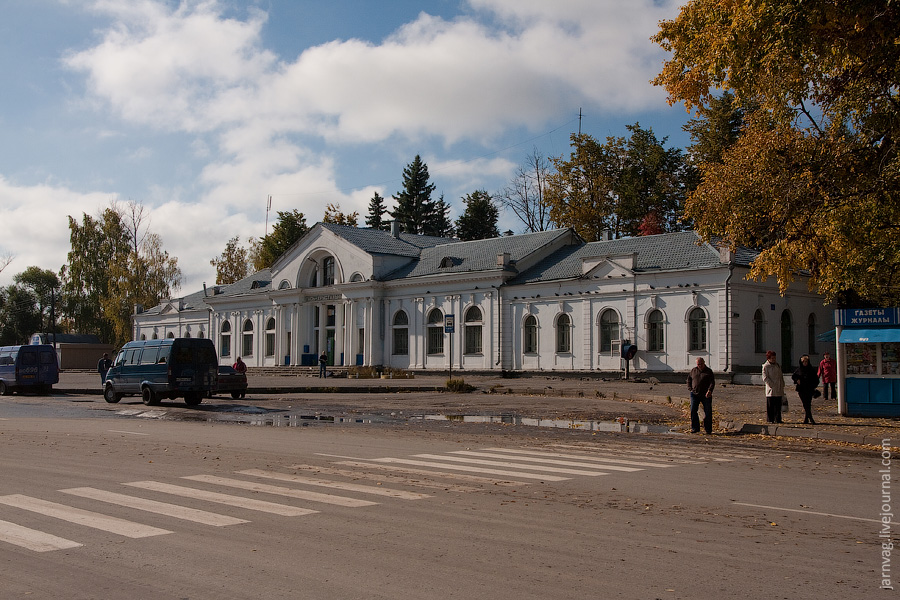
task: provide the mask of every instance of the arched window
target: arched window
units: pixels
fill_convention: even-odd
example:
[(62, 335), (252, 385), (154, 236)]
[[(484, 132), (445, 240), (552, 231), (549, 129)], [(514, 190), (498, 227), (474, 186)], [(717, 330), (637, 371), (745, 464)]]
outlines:
[(662, 352), (665, 350), (664, 327), (664, 319), (662, 311), (658, 310), (653, 310), (648, 316), (647, 322), (648, 324), (648, 351), (653, 352)]
[(231, 325), (229, 321), (224, 321), (221, 326), (220, 331), (220, 357), (231, 357)]
[(523, 352), (529, 354), (537, 353), (538, 347), (538, 333), (537, 320), (535, 316), (530, 315), (525, 318), (523, 326)]
[(251, 320), (247, 319), (243, 324), (242, 333), (242, 356), (253, 356), (253, 325)]
[(333, 257), (329, 256), (324, 258), (323, 263), (323, 286), (332, 286), (335, 282), (335, 261)]
[(757, 353), (766, 353), (765, 342), (765, 324), (762, 310), (757, 309), (754, 314), (753, 320), (754, 334), (754, 351)]
[(186, 331), (184, 335), (185, 338), (191, 338), (191, 335), (189, 331)]
[(289, 281), (285, 280), (283, 280), (279, 285), (279, 289), (290, 289), (291, 285)]
[(393, 324), (393, 336), (392, 355), (409, 355), (409, 340), (408, 325), (409, 321), (407, 313), (401, 310), (394, 315)]
[(808, 330), (808, 354), (812, 356), (816, 354), (816, 317), (814, 313), (811, 313), (808, 318), (807, 326)]
[(443, 313), (438, 309), (434, 309), (428, 314), (427, 325), (427, 354), (442, 354), (444, 341), (443, 322)]
[(468, 309), (465, 314), (465, 354), (482, 354), (482, 311), (477, 307), (473, 306)]
[(352, 275), (350, 279), (350, 282), (363, 282), (363, 275), (357, 272)]
[(143, 341), (146, 340), (146, 334), (141, 334), (141, 338), (139, 338)]
[(158, 334), (157, 332), (154, 332), (151, 339), (155, 340), (158, 339), (159, 339)]
[(571, 352), (571, 320), (569, 316), (565, 314), (561, 314), (557, 319), (556, 344), (556, 353), (567, 353)]
[(167, 338), (172, 339), (176, 338), (175, 337), (174, 332), (170, 332), (167, 334)]
[(620, 330), (618, 313), (612, 309), (608, 309), (601, 313), (600, 322), (600, 352), (612, 355), (619, 355), (620, 351)]
[(265, 357), (273, 357), (275, 354), (275, 333), (276, 323), (274, 318), (271, 317), (266, 320), (265, 347)]
[(689, 319), (689, 351), (703, 351), (707, 350), (707, 323), (705, 311), (701, 308), (695, 308), (690, 312)]

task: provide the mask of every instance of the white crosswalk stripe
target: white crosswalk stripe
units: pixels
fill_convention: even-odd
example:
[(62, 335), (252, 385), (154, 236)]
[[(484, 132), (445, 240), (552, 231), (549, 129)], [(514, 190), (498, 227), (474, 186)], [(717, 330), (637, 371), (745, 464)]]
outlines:
[[(545, 481), (563, 481), (571, 478), (553, 475), (547, 475), (514, 471), (495, 469), (465, 465), (440, 462), (431, 462), (420, 460), (385, 457), (386, 458), (371, 459), (375, 462), (391, 463), (440, 468), (463, 471), (515, 477), (521, 479), (535, 479)], [(446, 457), (438, 456), (434, 457), (438, 459), (445, 459)]]
[(0, 497), (0, 503), (55, 518), (131, 538), (141, 538), (172, 533), (171, 531), (125, 520), (36, 498), (18, 494)]
[(224, 526), (245, 523), (250, 521), (233, 517), (177, 505), (86, 487), (59, 490), (60, 492), (153, 513), (212, 526)]
[(198, 489), (151, 481), (139, 481), (122, 484), (129, 486), (174, 495), (217, 503), (252, 510), (286, 516), (301, 516), (319, 512), (314, 510), (225, 494)]
[[(347, 461), (339, 461), (338, 465), (362, 468), (370, 468), (399, 473), (433, 478), (437, 477), (450, 480), (490, 485), (514, 487), (524, 485), (524, 482), (510, 479), (501, 479), (458, 473), (450, 473), (426, 469), (398, 466), (394, 464), (385, 464), (390, 459), (375, 459), (379, 462)], [(472, 488), (475, 492), (481, 488)], [(416, 485), (416, 481), (409, 484)], [(422, 463), (428, 465), (432, 463)]]
[(512, 469), (516, 469), (533, 470), (552, 473), (559, 473), (572, 475), (595, 476), (605, 475), (607, 473), (595, 472), (579, 469), (573, 469), (529, 464), (512, 462), (507, 462), (481, 459), (467, 458), (451, 455), (418, 454), (414, 457), (421, 458), (443, 460), (471, 464), (501, 467)]
[(183, 479), (258, 492), (295, 498), (310, 501), (348, 507), (356, 507), (371, 506), (378, 503), (370, 501), (285, 487), (210, 475), (183, 476)]
[[(392, 467), (388, 465), (376, 465), (369, 463), (350, 461), (344, 461), (338, 464), (342, 466), (363, 467), (370, 467), (366, 470), (355, 470), (340, 468), (299, 464), (291, 465), (287, 468), (295, 470), (301, 470), (319, 474), (335, 475), (356, 480), (364, 479), (381, 483), (386, 482), (439, 490), (465, 493), (479, 491), (481, 488), (442, 481), (435, 481), (432, 472), (421, 470), (421, 473), (413, 473), (416, 469), (405, 469), (401, 467)], [(427, 481), (420, 477), (413, 478), (409, 475), (421, 475), (424, 473), (429, 476)], [(396, 474), (404, 472), (410, 473), (408, 475)], [(377, 471), (373, 471), (371, 467), (377, 467)], [(380, 470), (395, 471), (385, 473)], [(469, 477), (462, 474), (461, 477)]]
[(572, 466), (587, 468), (605, 469), (613, 471), (632, 472), (643, 470), (642, 468), (634, 467), (629, 467), (613, 464), (592, 464), (585, 462), (578, 462), (574, 460), (558, 460), (553, 457), (561, 457), (565, 455), (550, 455), (544, 454), (540, 456), (523, 456), (524, 453), (516, 453), (514, 457), (511, 457), (500, 450), (492, 452), (458, 451), (451, 452), (455, 454), (475, 457), (505, 459), (515, 458), (517, 462), (540, 463), (549, 465)]
[(6, 521), (0, 521), (0, 541), (28, 549), (37, 552), (46, 552), (65, 549), (69, 549), (82, 546), (83, 544), (53, 535), (25, 527)]
[(255, 469), (251, 469), (238, 472), (242, 474), (252, 476), (308, 485), (325, 487), (343, 490), (410, 500), (417, 500), (431, 497), (430, 495), (386, 488), (380, 488), (364, 485), (332, 481), (309, 477)]
[[(495, 448), (490, 448), (485, 451), (492, 452), (496, 452), (516, 455), (517, 460), (522, 460), (521, 455), (531, 455), (551, 458), (560, 458), (571, 459), (581, 461), (591, 461), (600, 463), (604, 467), (611, 470), (640, 471), (643, 468), (667, 468), (676, 466), (677, 465), (656, 462), (638, 461), (619, 459), (596, 455), (564, 453), (559, 453), (536, 450)], [(625, 465), (638, 468), (618, 468), (611, 465)]]

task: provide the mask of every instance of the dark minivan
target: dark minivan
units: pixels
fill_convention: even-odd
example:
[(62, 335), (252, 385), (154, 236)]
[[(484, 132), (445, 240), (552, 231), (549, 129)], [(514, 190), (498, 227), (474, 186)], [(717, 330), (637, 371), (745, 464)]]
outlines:
[(216, 388), (218, 360), (212, 340), (200, 338), (167, 338), (169, 339), (135, 341), (126, 343), (119, 352), (106, 376), (104, 384), (104, 399), (110, 403), (116, 403), (125, 395), (141, 395), (144, 403), (148, 405), (155, 405), (165, 398), (172, 399), (183, 397), (186, 404), (193, 406), (201, 403), (203, 397)]
[(0, 396), (13, 391), (33, 391), (39, 393), (47, 393), (59, 380), (59, 370), (56, 352), (53, 345), (34, 345), (10, 346), (0, 347)]

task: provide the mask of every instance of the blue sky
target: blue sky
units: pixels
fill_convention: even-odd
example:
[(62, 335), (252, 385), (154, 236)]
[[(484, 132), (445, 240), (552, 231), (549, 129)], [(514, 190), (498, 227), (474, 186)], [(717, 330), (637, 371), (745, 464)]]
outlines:
[[(681, 2), (665, 0), (397, 0), (377, 2), (370, 0), (0, 0), (0, 256), (15, 256), (0, 276), (0, 286), (31, 265), (56, 271), (66, 262), (69, 216), (95, 215), (112, 202), (139, 201), (149, 209), (151, 231), (161, 235), (165, 249), (177, 259), (185, 277), (181, 292), (193, 292), (216, 277), (208, 261), (222, 252), (228, 239), (238, 234), (242, 241), (265, 234), (267, 196), (273, 197), (270, 225), (277, 210), (300, 210), (310, 225), (321, 220), (326, 203), (339, 204), (343, 212), (359, 211), (361, 224), (374, 191), (388, 198), (400, 189), (403, 168), (419, 153), (428, 165), (433, 182), (453, 208), (452, 219), (462, 213), (461, 197), (478, 189), (500, 191), (535, 147), (547, 158), (569, 153), (569, 135), (578, 130), (578, 109), (583, 110), (582, 131), (600, 138), (626, 134), (625, 126), (638, 121), (677, 148), (689, 143), (681, 128), (688, 116), (681, 106), (668, 107), (663, 91), (649, 84), (666, 56), (650, 40), (660, 19), (675, 18)], [(512, 214), (501, 214), (501, 229), (523, 230)]]

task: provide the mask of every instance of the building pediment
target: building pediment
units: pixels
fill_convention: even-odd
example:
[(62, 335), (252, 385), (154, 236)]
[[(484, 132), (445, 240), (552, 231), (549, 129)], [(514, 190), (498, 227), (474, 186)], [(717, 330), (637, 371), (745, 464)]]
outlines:
[(582, 260), (582, 274), (585, 278), (594, 279), (601, 279), (627, 277), (633, 277), (635, 256), (634, 254), (617, 256), (607, 256), (585, 257)]

